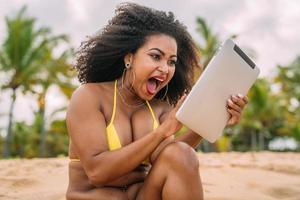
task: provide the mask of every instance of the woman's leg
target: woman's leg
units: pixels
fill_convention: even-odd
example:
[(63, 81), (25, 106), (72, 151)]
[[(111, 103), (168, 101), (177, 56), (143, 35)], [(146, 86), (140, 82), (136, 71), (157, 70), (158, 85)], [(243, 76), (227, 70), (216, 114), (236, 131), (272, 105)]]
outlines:
[(66, 194), (66, 199), (69, 200), (128, 200), (128, 197), (126, 191), (122, 191), (121, 189), (110, 187), (103, 187), (101, 188), (96, 188), (86, 192), (70, 192)]
[(177, 143), (172, 143), (167, 146), (161, 151), (143, 185), (137, 195), (137, 200), (157, 200), (161, 199), (166, 200), (180, 200), (184, 199), (203, 200), (203, 194), (202, 185), (199, 172), (199, 163), (197, 155), (193, 149), (188, 145), (184, 143), (180, 142), (175, 142)]

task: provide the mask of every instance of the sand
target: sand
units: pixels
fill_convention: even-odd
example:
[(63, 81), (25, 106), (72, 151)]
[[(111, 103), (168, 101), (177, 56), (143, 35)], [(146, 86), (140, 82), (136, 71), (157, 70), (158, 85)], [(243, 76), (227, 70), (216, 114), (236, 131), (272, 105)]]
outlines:
[[(211, 153), (207, 154), (199, 153), (200, 171), (204, 192), (205, 200), (275, 200), (279, 199), (286, 200), (300, 200), (300, 153), (280, 153), (263, 152), (259, 153)], [(0, 160), (0, 199), (7, 200), (17, 199), (28, 200), (63, 200), (68, 182), (68, 158), (50, 158), (48, 159), (22, 159)]]

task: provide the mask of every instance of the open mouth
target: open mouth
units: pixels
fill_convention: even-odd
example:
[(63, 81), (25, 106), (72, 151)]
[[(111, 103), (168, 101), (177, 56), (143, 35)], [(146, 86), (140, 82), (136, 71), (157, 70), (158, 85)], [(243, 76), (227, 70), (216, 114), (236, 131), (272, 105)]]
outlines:
[(151, 95), (155, 95), (153, 94), (157, 93), (158, 89), (162, 84), (165, 80), (165, 78), (163, 77), (154, 76), (154, 77), (149, 78), (147, 82), (147, 92)]

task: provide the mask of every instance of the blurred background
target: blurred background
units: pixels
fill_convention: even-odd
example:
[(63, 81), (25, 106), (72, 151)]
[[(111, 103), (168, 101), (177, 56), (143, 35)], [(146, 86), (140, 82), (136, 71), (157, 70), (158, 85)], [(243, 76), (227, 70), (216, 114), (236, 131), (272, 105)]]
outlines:
[[(0, 0), (0, 158), (21, 157), (26, 158), (68, 156), (68, 136), (65, 121), (65, 112), (73, 90), (80, 85), (76, 77), (76, 72), (71, 69), (74, 62), (74, 53), (87, 36), (91, 35), (100, 30), (114, 14), (115, 6), (124, 1), (68, 0), (55, 0), (49, 1), (27, 0)], [(203, 141), (197, 150), (204, 152), (251, 151), (300, 151), (300, 41), (300, 2), (296, 0), (285, 1), (281, 0), (263, 0), (241, 1), (229, 0), (223, 1), (193, 0), (179, 1), (139, 0), (134, 2), (161, 10), (174, 12), (175, 16), (184, 23), (196, 42), (201, 56), (201, 62), (204, 68), (208, 63), (216, 50), (225, 39), (231, 37), (251, 56), (261, 70), (260, 76), (248, 94), (250, 101), (243, 114), (242, 120), (238, 125), (225, 128), (223, 137), (213, 144)], [(201, 71), (195, 71), (195, 79), (201, 75)]]

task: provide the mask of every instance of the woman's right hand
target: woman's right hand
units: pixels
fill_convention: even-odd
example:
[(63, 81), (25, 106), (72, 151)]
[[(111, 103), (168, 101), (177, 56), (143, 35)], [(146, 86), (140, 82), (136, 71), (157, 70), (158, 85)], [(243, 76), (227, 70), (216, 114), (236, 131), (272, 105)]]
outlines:
[(167, 115), (166, 119), (158, 128), (160, 132), (164, 135), (164, 138), (166, 138), (174, 134), (181, 129), (182, 125), (182, 123), (178, 121), (176, 117), (176, 113), (182, 104), (185, 99), (187, 94), (184, 94), (178, 101), (176, 105)]

